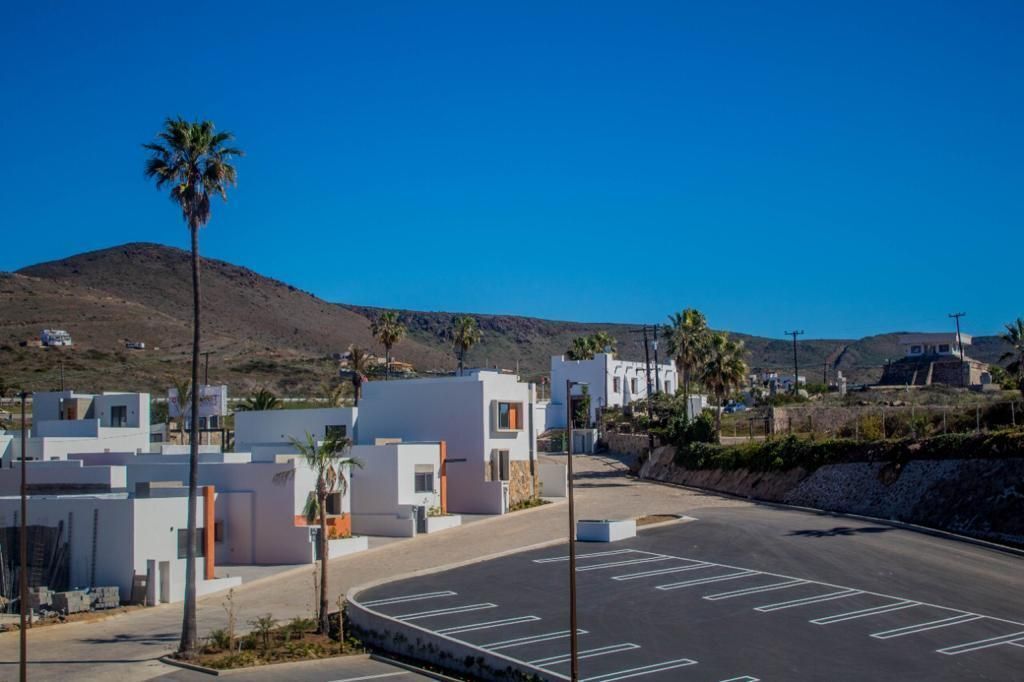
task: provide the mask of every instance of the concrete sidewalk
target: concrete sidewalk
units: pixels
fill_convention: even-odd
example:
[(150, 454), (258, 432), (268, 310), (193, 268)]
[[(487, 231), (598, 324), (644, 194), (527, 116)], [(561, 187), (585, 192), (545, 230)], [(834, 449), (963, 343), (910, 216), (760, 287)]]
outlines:
[[(29, 674), (33, 680), (66, 679), (144, 680), (172, 671), (156, 659), (175, 649), (180, 632), (181, 604), (159, 606), (98, 622), (47, 627), (29, 632)], [(472, 523), (440, 533), (392, 543), (329, 562), (331, 601), (355, 585), (475, 559), (566, 537), (568, 528), (565, 504), (554, 504)], [(578, 518), (629, 518), (649, 514), (684, 514), (706, 507), (747, 506), (746, 502), (710, 494), (642, 482), (628, 477), (624, 466), (614, 458), (575, 456)], [(312, 567), (302, 567), (247, 584), (235, 589), (236, 620), (242, 628), (252, 619), (268, 613), (280, 621), (313, 614), (314, 580)], [(224, 592), (200, 600), (198, 612), (200, 635), (225, 626)], [(0, 679), (11, 679), (17, 676), (18, 633), (0, 634)]]

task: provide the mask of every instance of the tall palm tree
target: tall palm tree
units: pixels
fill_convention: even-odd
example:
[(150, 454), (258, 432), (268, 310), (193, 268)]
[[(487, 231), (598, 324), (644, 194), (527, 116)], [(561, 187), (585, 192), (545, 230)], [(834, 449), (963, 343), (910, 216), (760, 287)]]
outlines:
[(354, 345), (350, 345), (348, 351), (348, 359), (349, 369), (352, 374), (351, 378), (354, 394), (354, 406), (358, 408), (363, 383), (366, 381), (370, 365), (370, 355), (366, 350)]
[(189, 408), (192, 400), (192, 384), (190, 380), (182, 377), (170, 377), (172, 388), (176, 391), (178, 407), (178, 431), (184, 445), (185, 421), (185, 410)]
[(1007, 331), (1000, 337), (1010, 345), (1013, 349), (1003, 354), (999, 361), (1011, 360), (1010, 364), (1005, 369), (1014, 376), (1020, 392), (1024, 397), (1024, 319), (1018, 317), (1014, 322), (1004, 325)]
[[(291, 442), (303, 457), (305, 463), (316, 475), (315, 489), (311, 491), (304, 508), (304, 512), (307, 523), (319, 522), (320, 590), (320, 600), (318, 616), (319, 633), (329, 633), (328, 606), (328, 581), (329, 539), (327, 533), (327, 498), (331, 493), (340, 492), (342, 496), (346, 495), (348, 484), (344, 471), (352, 466), (362, 467), (362, 462), (347, 455), (352, 443), (348, 438), (330, 435), (318, 443), (314, 436), (307, 432), (303, 441), (292, 438)], [(274, 475), (274, 482), (282, 484), (294, 478), (296, 468), (291, 468)]]
[(707, 356), (710, 334), (705, 316), (698, 309), (689, 308), (669, 316), (670, 325), (665, 330), (664, 335), (668, 345), (669, 354), (673, 358), (677, 373), (681, 380), (684, 402), (684, 412), (689, 418), (689, 396), (693, 378), (700, 375), (702, 365)]
[(722, 410), (729, 395), (743, 386), (748, 370), (745, 358), (746, 350), (742, 341), (731, 340), (725, 333), (712, 333), (707, 344), (707, 353), (701, 368), (701, 382), (715, 396), (717, 405), (715, 424), (717, 440), (721, 439), (721, 420)]
[(370, 328), (372, 335), (385, 347), (385, 379), (390, 379), (391, 357), (391, 349), (406, 335), (406, 328), (401, 323), (397, 312), (387, 311), (380, 314), (371, 324)]
[(475, 318), (468, 316), (459, 316), (454, 319), (452, 332), (453, 340), (453, 345), (457, 355), (459, 374), (463, 374), (465, 355), (472, 347), (480, 342), (482, 338), (482, 333)]
[(260, 411), (277, 409), (280, 405), (279, 399), (269, 390), (263, 387), (261, 387), (235, 407), (237, 411)]
[(580, 361), (593, 359), (595, 355), (595, 349), (592, 337), (588, 336), (580, 336), (572, 339), (570, 346), (566, 352), (566, 357), (570, 360)]
[(603, 331), (599, 331), (591, 335), (591, 344), (594, 349), (595, 354), (607, 351), (614, 355), (616, 352), (617, 340), (607, 332)]
[[(153, 142), (143, 145), (151, 154), (145, 165), (144, 176), (154, 180), (157, 189), (169, 188), (171, 199), (180, 209), (191, 236), (191, 259), (193, 304), (192, 385), (199, 386), (200, 324), (201, 307), (198, 232), (211, 219), (211, 196), (218, 195), (226, 202), (228, 187), (237, 185), (237, 173), (231, 158), (244, 155), (240, 149), (230, 146), (233, 136), (227, 132), (217, 132), (211, 121), (188, 121), (179, 117), (165, 119), (164, 127)], [(197, 641), (196, 616), (196, 500), (197, 494), (199, 401), (193, 400), (191, 404), (191, 443), (190, 452), (185, 595), (180, 650), (186, 656), (194, 653)]]

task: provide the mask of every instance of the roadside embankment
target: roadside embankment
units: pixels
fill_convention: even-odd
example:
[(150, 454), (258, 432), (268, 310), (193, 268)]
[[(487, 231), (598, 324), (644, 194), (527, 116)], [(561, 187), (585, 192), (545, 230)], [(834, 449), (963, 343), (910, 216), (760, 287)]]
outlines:
[(708, 489), (756, 499), (906, 522), (1006, 544), (1024, 546), (1024, 433), (1012, 433), (937, 438), (920, 441), (888, 441), (866, 444), (843, 441), (808, 442), (792, 438), (742, 446), (695, 444), (678, 449), (672, 446), (660, 447), (639, 469), (642, 478)]

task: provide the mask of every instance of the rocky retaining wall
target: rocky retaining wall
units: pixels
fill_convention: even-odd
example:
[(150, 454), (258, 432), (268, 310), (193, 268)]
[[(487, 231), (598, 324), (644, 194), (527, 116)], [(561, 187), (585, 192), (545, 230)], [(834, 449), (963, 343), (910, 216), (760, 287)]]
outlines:
[(785, 471), (757, 472), (746, 470), (688, 470), (674, 464), (675, 448), (663, 446), (641, 466), (640, 477), (704, 488), (762, 500), (895, 520), (949, 531), (995, 542), (1024, 546), (1024, 458), (912, 460), (904, 464), (855, 462), (822, 466), (812, 472), (797, 468)]
[(614, 453), (638, 456), (646, 454), (649, 449), (649, 438), (647, 434), (636, 434), (612, 432), (604, 432), (602, 438), (610, 452)]

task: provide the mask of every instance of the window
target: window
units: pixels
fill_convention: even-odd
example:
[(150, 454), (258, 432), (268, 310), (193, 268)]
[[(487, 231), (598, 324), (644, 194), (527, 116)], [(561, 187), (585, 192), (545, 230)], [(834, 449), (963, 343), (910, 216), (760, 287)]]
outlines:
[[(177, 538), (178, 556), (179, 559), (187, 559), (188, 537), (188, 533), (187, 529), (179, 529)], [(195, 554), (196, 558), (205, 556), (204, 551), (204, 536), (205, 538), (204, 528), (197, 526), (195, 538)]]
[(621, 392), (621, 378), (616, 376), (617, 377), (613, 377), (613, 384), (612, 389), (615, 394)]
[(414, 490), (415, 493), (433, 493), (434, 489), (434, 478), (433, 467), (430, 465), (416, 465), (415, 473)]
[(347, 425), (327, 425), (325, 428), (325, 438), (345, 438), (347, 435)]
[(671, 395), (672, 393), (672, 385), (670, 381), (665, 381), (663, 384), (663, 388), (664, 392)]
[(940, 344), (937, 350), (941, 353), (949, 353), (950, 351), (950, 345), (948, 344)]
[(522, 403), (499, 402), (497, 407), (498, 419), (498, 430), (513, 431), (523, 430)]
[(635, 395), (638, 391), (637, 386), (637, 379), (635, 378), (631, 378), (630, 381), (630, 392)]
[(216, 521), (214, 529), (214, 540), (219, 543), (224, 541), (224, 521)]
[(110, 425), (113, 427), (127, 427), (127, 406), (112, 406), (110, 409)]
[(342, 492), (334, 492), (328, 494), (326, 498), (326, 511), (328, 515), (340, 515), (344, 513), (342, 506)]
[(208, 427), (211, 429), (215, 429), (219, 428), (219, 417), (216, 415), (211, 415), (208, 419)]
[(491, 480), (509, 481), (509, 450), (496, 450), (492, 451), (491, 466)]

